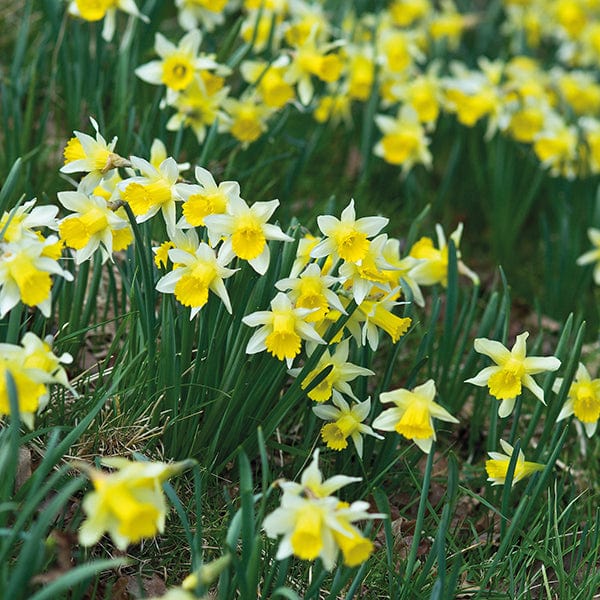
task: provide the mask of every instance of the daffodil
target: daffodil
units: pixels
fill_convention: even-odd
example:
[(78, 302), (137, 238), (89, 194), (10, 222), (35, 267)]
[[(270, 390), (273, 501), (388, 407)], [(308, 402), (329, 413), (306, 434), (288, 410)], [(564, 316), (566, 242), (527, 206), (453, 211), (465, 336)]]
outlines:
[(402, 388), (380, 394), (380, 402), (385, 403), (392, 403), (396, 406), (383, 411), (373, 422), (373, 428), (385, 431), (394, 431), (413, 441), (424, 453), (430, 453), (432, 442), (437, 439), (434, 427), (433, 418), (453, 423), (460, 422), (440, 405), (435, 402), (436, 388), (434, 381), (430, 379), (423, 384), (416, 387), (411, 391)]
[(600, 229), (592, 228), (588, 228), (587, 233), (590, 241), (594, 247), (594, 249), (587, 251), (577, 259), (577, 264), (581, 266), (595, 263), (593, 272), (594, 282), (598, 285), (600, 285)]
[[(490, 459), (486, 461), (485, 467), (488, 475), (488, 481), (492, 482), (492, 485), (503, 485), (505, 482), (509, 466), (514, 450), (512, 446), (503, 440), (500, 440), (500, 444), (505, 453), (489, 452)], [(523, 452), (520, 450), (515, 466), (512, 482), (513, 485), (522, 479), (529, 476), (535, 472), (543, 470), (545, 465), (538, 463), (526, 461)]]
[(18, 242), (0, 244), (0, 318), (2, 318), (20, 301), (29, 306), (37, 306), (45, 317), (49, 317), (51, 312), (51, 294), (52, 282), (51, 275), (58, 275), (69, 281), (73, 280), (72, 274), (61, 267), (52, 255), (58, 239), (55, 235), (42, 241), (27, 238), (23, 238)]
[(176, 247), (168, 250), (168, 256), (174, 265), (174, 269), (162, 277), (156, 284), (156, 289), (163, 293), (173, 293), (180, 303), (191, 308), (190, 320), (194, 318), (197, 314), (208, 301), (210, 290), (219, 297), (230, 314), (232, 309), (228, 293), (223, 280), (232, 276), (238, 270), (226, 268), (227, 261), (223, 258), (221, 253), (217, 256), (215, 252), (208, 244), (201, 242), (193, 253)]
[(239, 196), (231, 195), (229, 199), (228, 214), (212, 214), (205, 217), (204, 222), (208, 229), (210, 243), (214, 246), (224, 237), (222, 253), (230, 260), (236, 257), (246, 260), (255, 271), (262, 275), (267, 271), (270, 259), (270, 253), (267, 241), (272, 240), (290, 242), (294, 239), (284, 233), (278, 226), (267, 222), (279, 205), (279, 201), (257, 202), (250, 206)]
[(500, 417), (505, 417), (512, 413), (517, 396), (521, 394), (523, 386), (529, 389), (541, 402), (545, 404), (543, 389), (535, 382), (532, 375), (548, 371), (555, 371), (560, 367), (561, 361), (555, 357), (526, 357), (526, 343), (529, 333), (525, 332), (517, 336), (513, 347), (510, 351), (500, 342), (482, 338), (475, 339), (474, 346), (476, 351), (489, 357), (497, 364), (485, 368), (474, 377), (465, 381), (481, 387), (488, 386), (490, 394), (501, 401), (498, 413)]
[(74, 130), (74, 136), (68, 142), (64, 150), (64, 164), (60, 171), (68, 174), (80, 172), (87, 173), (79, 184), (82, 191), (91, 192), (107, 175), (113, 169), (117, 167), (128, 166), (130, 162), (113, 152), (117, 141), (116, 136), (109, 144), (100, 133), (98, 123), (90, 116), (90, 121), (96, 133), (95, 139), (87, 134)]
[(321, 344), (326, 343), (306, 320), (306, 316), (310, 313), (312, 309), (294, 308), (289, 298), (280, 291), (271, 302), (271, 310), (254, 312), (244, 317), (241, 321), (249, 327), (260, 327), (249, 340), (246, 349), (246, 353), (253, 354), (266, 350), (280, 360), (286, 360), (289, 369), (291, 368), (293, 360), (300, 352), (302, 339)]
[(212, 31), (217, 25), (221, 25), (224, 21), (225, 16), (224, 12), (227, 7), (229, 0), (176, 0), (175, 3), (178, 9), (178, 21), (181, 27), (186, 30), (191, 30), (200, 26), (207, 31)]
[[(168, 156), (165, 144), (159, 138), (155, 138), (152, 143), (150, 150), (150, 163), (154, 168), (159, 169), (162, 162), (168, 158)], [(184, 163), (177, 163), (178, 172), (180, 173), (190, 168), (190, 162), (186, 162)]]
[[(330, 369), (326, 377), (307, 394), (309, 398), (317, 402), (326, 402), (336, 390), (357, 400), (349, 384), (357, 377), (374, 375), (373, 371), (364, 367), (348, 362), (349, 350), (349, 340), (344, 340), (335, 346), (335, 350), (332, 355), (327, 348), (325, 349), (316, 367), (306, 375), (301, 384), (302, 389), (306, 389), (316, 377), (326, 369)], [(290, 375), (297, 377), (302, 368), (296, 368), (289, 371)]]
[(311, 252), (312, 258), (321, 258), (333, 255), (347, 261), (356, 262), (362, 260), (370, 250), (369, 238), (377, 235), (389, 222), (388, 218), (373, 216), (356, 219), (353, 198), (347, 207), (342, 211), (340, 220), (331, 215), (321, 215), (317, 217), (317, 225), (325, 237), (322, 241), (318, 242)]
[(348, 445), (347, 438), (351, 438), (359, 457), (362, 457), (363, 447), (362, 435), (370, 435), (379, 439), (384, 439), (380, 435), (375, 433), (372, 428), (362, 422), (368, 417), (371, 407), (370, 398), (362, 402), (357, 402), (350, 405), (339, 392), (334, 389), (332, 401), (334, 405), (321, 405), (313, 407), (313, 412), (317, 417), (329, 422), (321, 428), (321, 437), (324, 443), (331, 449), (338, 451), (345, 449)]
[(59, 222), (59, 235), (68, 247), (75, 250), (75, 260), (78, 265), (89, 259), (100, 248), (103, 262), (112, 258), (113, 251), (124, 250), (133, 240), (133, 233), (129, 222), (122, 210), (113, 211), (103, 197), (85, 194), (81, 191), (66, 191), (57, 193), (59, 202), (72, 213)]
[(350, 290), (357, 305), (361, 305), (365, 299), (374, 289), (379, 293), (391, 291), (389, 280), (386, 271), (396, 267), (387, 262), (383, 253), (383, 249), (387, 241), (387, 234), (382, 234), (371, 240), (367, 240), (367, 249), (362, 258), (356, 262), (347, 260), (339, 267), (339, 275), (344, 283), (344, 287)]
[(276, 555), (278, 561), (294, 555), (303, 560), (314, 560), (320, 557), (326, 570), (333, 570), (340, 549), (345, 563), (349, 566), (356, 566), (368, 559), (373, 549), (373, 544), (352, 524), (359, 520), (385, 518), (384, 514), (368, 513), (369, 506), (368, 502), (358, 501), (349, 504), (341, 501), (331, 494), (349, 483), (360, 481), (360, 478), (338, 475), (324, 481), (318, 466), (319, 449), (316, 449), (309, 467), (303, 472), (300, 484), (289, 481), (278, 482), (283, 491), (280, 506), (267, 516), (263, 522), (263, 527), (268, 537), (275, 538), (282, 535)]
[(228, 98), (224, 100), (223, 107), (230, 117), (229, 132), (236, 139), (241, 142), (242, 148), (246, 148), (250, 144), (258, 139), (268, 128), (267, 121), (274, 114), (274, 110), (265, 104), (256, 92), (251, 92), (243, 95), (239, 99), (233, 98)]
[(323, 274), (318, 264), (311, 262), (298, 277), (284, 278), (275, 283), (275, 287), (281, 291), (288, 292), (288, 296), (298, 308), (314, 309), (306, 318), (307, 322), (318, 321), (324, 318), (331, 308), (345, 314), (345, 310), (337, 294), (330, 288), (339, 282), (339, 278)]
[(165, 84), (171, 94), (184, 90), (193, 82), (195, 74), (204, 69), (216, 69), (220, 66), (210, 56), (199, 56), (199, 51), (202, 40), (202, 33), (197, 29), (193, 29), (182, 37), (177, 47), (160, 33), (156, 33), (154, 49), (161, 59), (144, 64), (135, 70), (135, 74), (144, 81), (156, 85)]
[(122, 458), (106, 458), (101, 461), (106, 466), (118, 469), (110, 473), (89, 467), (83, 467), (92, 481), (95, 490), (85, 496), (82, 505), (86, 518), (79, 531), (79, 542), (85, 546), (91, 546), (99, 541), (104, 532), (108, 532), (118, 549), (125, 550), (130, 543), (136, 543), (144, 539), (153, 537), (164, 530), (167, 506), (162, 487), (164, 481), (188, 468), (195, 461), (185, 461), (177, 463), (146, 462), (132, 461)]
[(240, 187), (238, 182), (232, 181), (225, 181), (217, 185), (212, 175), (208, 170), (201, 167), (196, 167), (195, 176), (198, 184), (179, 183), (176, 187), (177, 192), (183, 200), (183, 218), (178, 222), (178, 227), (185, 228), (205, 225), (204, 218), (213, 214), (226, 214), (230, 203), (240, 198)]
[(35, 206), (37, 199), (32, 199), (15, 208), (9, 212), (5, 212), (0, 219), (0, 234), (3, 241), (10, 242), (18, 242), (26, 237), (34, 240), (39, 239), (38, 234), (33, 228), (48, 228), (52, 230), (57, 230), (57, 221), (56, 216), (59, 208), (53, 205), (41, 206)]
[(51, 339), (42, 340), (31, 332), (26, 332), (21, 341), (21, 346), (17, 345), (4, 343), (0, 344), (0, 415), (10, 414), (11, 410), (7, 384), (7, 373), (11, 374), (16, 390), (20, 419), (32, 430), (35, 414), (43, 410), (48, 403), (49, 397), (48, 385), (58, 383), (75, 392), (69, 383), (63, 364), (68, 364), (73, 361), (71, 355), (67, 353), (58, 356), (53, 353), (50, 345)]
[(229, 123), (229, 118), (223, 109), (223, 103), (229, 92), (229, 88), (222, 85), (222, 78), (204, 71), (200, 75), (196, 75), (190, 85), (169, 101), (169, 105), (176, 109), (176, 113), (171, 116), (166, 125), (168, 131), (177, 131), (183, 127), (190, 127), (195, 134), (197, 139), (200, 144), (204, 141), (208, 128), (217, 122), (217, 131), (222, 132), (226, 131)]
[(140, 13), (134, 1), (135, 0), (74, 0), (70, 2), (68, 9), (69, 14), (79, 17), (87, 21), (93, 22), (105, 19), (102, 31), (102, 36), (105, 41), (110, 42), (113, 38), (116, 27), (116, 13), (118, 9), (147, 23), (149, 21), (148, 17)]
[(374, 154), (382, 158), (390, 164), (402, 166), (402, 170), (406, 173), (416, 164), (422, 164), (428, 168), (432, 165), (432, 156), (428, 147), (430, 139), (426, 137), (424, 128), (419, 119), (417, 114), (411, 106), (405, 104), (395, 118), (385, 115), (375, 115), (375, 122), (383, 134), (382, 138), (375, 146), (373, 150)]
[(240, 64), (240, 71), (242, 76), (247, 82), (255, 85), (258, 92), (267, 106), (274, 109), (281, 108), (295, 97), (294, 87), (285, 81), (284, 75), (290, 60), (288, 55), (281, 55), (271, 62), (261, 61), (245, 61)]
[[(573, 415), (583, 424), (587, 436), (591, 438), (595, 433), (597, 429), (600, 416), (600, 378), (592, 379), (586, 367), (580, 362), (573, 381), (570, 386), (568, 392), (567, 399), (558, 416), (557, 421), (565, 419)], [(562, 386), (563, 378), (557, 378), (553, 386), (553, 391), (558, 392)]]
[(376, 351), (379, 343), (380, 331), (384, 331), (392, 338), (392, 343), (396, 343), (408, 330), (413, 321), (408, 317), (400, 317), (393, 313), (393, 308), (398, 305), (406, 303), (395, 301), (398, 294), (397, 287), (383, 297), (376, 297), (365, 299), (352, 314), (346, 325), (353, 337), (360, 346), (364, 346), (368, 343), (372, 350)]
[[(434, 285), (440, 282), (443, 286), (447, 286), (448, 270), (448, 245), (442, 227), (438, 224), (436, 230), (438, 241), (438, 247), (436, 248), (432, 239), (428, 237), (422, 237), (411, 247), (409, 255), (420, 261), (409, 272), (410, 277), (420, 285)], [(457, 254), (457, 264), (458, 272), (469, 277), (476, 284), (480, 283), (478, 275), (468, 268), (460, 258), (459, 248), (463, 227), (461, 222), (450, 236), (455, 246)]]

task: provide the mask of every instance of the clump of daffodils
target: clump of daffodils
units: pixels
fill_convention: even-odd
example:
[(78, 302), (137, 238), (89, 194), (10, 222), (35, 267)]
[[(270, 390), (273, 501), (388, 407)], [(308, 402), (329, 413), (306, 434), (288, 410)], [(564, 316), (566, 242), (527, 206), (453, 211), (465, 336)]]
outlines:
[(14, 384), (20, 419), (32, 430), (35, 414), (41, 411), (47, 406), (49, 399), (49, 386), (53, 384), (59, 384), (73, 391), (69, 383), (67, 375), (63, 365), (72, 363), (73, 358), (67, 353), (58, 356), (53, 353), (51, 346), (52, 338), (41, 339), (31, 332), (27, 332), (23, 337), (20, 345), (4, 343), (0, 344), (0, 415), (11, 415), (11, 409), (8, 380), (9, 376)]
[(506, 417), (511, 414), (517, 398), (521, 393), (523, 386), (527, 388), (544, 404), (544, 391), (535, 381), (532, 376), (539, 373), (550, 371), (555, 371), (561, 366), (561, 361), (555, 357), (526, 357), (526, 343), (529, 333), (525, 332), (517, 336), (513, 349), (509, 350), (500, 342), (483, 338), (475, 339), (474, 346), (476, 351), (491, 358), (495, 365), (484, 368), (474, 377), (465, 381), (481, 387), (487, 386), (491, 395), (500, 401), (498, 413), (500, 417)]
[(304, 560), (312, 561), (320, 557), (326, 570), (332, 570), (341, 550), (344, 564), (351, 567), (358, 566), (369, 558), (374, 548), (372, 541), (363, 535), (354, 523), (360, 520), (384, 518), (384, 514), (368, 513), (369, 503), (362, 501), (356, 501), (350, 504), (333, 495), (337, 490), (351, 483), (360, 481), (360, 478), (337, 475), (324, 480), (318, 465), (319, 449), (314, 452), (312, 461), (302, 474), (300, 483), (284, 480), (277, 482), (283, 493), (279, 506), (263, 520), (263, 527), (268, 537), (275, 538), (283, 535), (275, 558), (282, 560), (292, 555)]
[(169, 478), (180, 473), (194, 464), (192, 460), (173, 463), (131, 461), (121, 457), (103, 458), (102, 464), (115, 470), (110, 472), (86, 466), (82, 467), (92, 482), (94, 490), (86, 495), (82, 504), (86, 519), (79, 530), (79, 542), (85, 546), (91, 546), (98, 542), (103, 534), (107, 531), (117, 548), (124, 551), (129, 544), (153, 537), (164, 530), (167, 507), (162, 485)]

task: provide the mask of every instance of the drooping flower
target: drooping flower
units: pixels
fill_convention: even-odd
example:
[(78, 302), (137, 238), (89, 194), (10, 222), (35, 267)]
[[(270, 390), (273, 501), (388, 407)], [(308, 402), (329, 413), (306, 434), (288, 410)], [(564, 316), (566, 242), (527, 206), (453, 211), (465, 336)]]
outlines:
[[(600, 416), (600, 378), (592, 379), (586, 367), (580, 362), (573, 381), (570, 386), (566, 401), (557, 418), (557, 421), (565, 419), (573, 415), (583, 424), (587, 436), (591, 438), (595, 433), (597, 429)], [(557, 378), (553, 385), (553, 391), (558, 392), (563, 382), (563, 378)]]
[(294, 358), (300, 352), (302, 339), (317, 343), (324, 344), (325, 342), (316, 332), (313, 326), (306, 322), (306, 317), (312, 309), (294, 308), (289, 298), (280, 291), (271, 302), (271, 311), (257, 311), (246, 316), (242, 319), (243, 323), (251, 327), (260, 327), (249, 340), (246, 349), (247, 354), (253, 354), (266, 350), (280, 360), (286, 360), (290, 369)]
[(372, 428), (363, 422), (369, 414), (371, 406), (370, 398), (362, 402), (357, 402), (350, 406), (339, 392), (332, 390), (334, 406), (328, 405), (321, 405), (313, 407), (314, 415), (329, 422), (321, 428), (321, 438), (329, 448), (337, 451), (345, 449), (348, 445), (347, 437), (351, 438), (359, 457), (362, 457), (363, 447), (362, 435), (370, 435), (379, 439), (384, 439), (380, 435), (375, 433)]
[(162, 482), (190, 467), (195, 462), (191, 460), (173, 463), (130, 461), (124, 458), (115, 457), (102, 459), (103, 465), (117, 469), (110, 473), (89, 467), (83, 467), (93, 483), (94, 490), (85, 496), (82, 506), (87, 518), (82, 525), (79, 532), (79, 542), (85, 546), (90, 546), (98, 542), (104, 532), (108, 532), (116, 546), (121, 550), (125, 550), (130, 543), (137, 543), (143, 539), (153, 537), (164, 530), (167, 506), (162, 487)]
[[(488, 475), (488, 481), (492, 482), (492, 485), (503, 485), (505, 482), (509, 466), (514, 450), (510, 444), (501, 439), (500, 444), (505, 453), (489, 452), (490, 459), (486, 461), (485, 467)], [(520, 449), (513, 475), (512, 485), (536, 472), (544, 469), (546, 465), (538, 463), (526, 461), (523, 453)]]
[[(440, 282), (443, 286), (447, 286), (448, 270), (448, 246), (444, 232), (438, 223), (436, 230), (438, 241), (438, 248), (435, 247), (432, 239), (428, 237), (423, 237), (414, 244), (410, 250), (409, 255), (420, 261), (410, 271), (410, 276), (420, 285), (434, 285)], [(460, 223), (450, 237), (456, 247), (458, 272), (469, 277), (476, 284), (480, 283), (478, 275), (469, 269), (460, 259), (459, 245), (464, 224)]]
[(325, 238), (312, 249), (311, 254), (312, 258), (321, 258), (333, 255), (347, 261), (357, 262), (363, 259), (369, 251), (369, 238), (376, 236), (389, 221), (387, 218), (374, 216), (356, 219), (353, 198), (347, 207), (342, 211), (340, 220), (331, 215), (320, 215), (317, 219), (317, 223)]
[(432, 442), (437, 439), (433, 421), (433, 417), (447, 422), (458, 423), (459, 421), (440, 405), (435, 402), (436, 389), (435, 382), (431, 379), (410, 391), (402, 388), (380, 394), (380, 402), (385, 403), (394, 403), (395, 407), (383, 411), (373, 422), (373, 428), (385, 431), (395, 431), (408, 439), (413, 440), (424, 453), (430, 453)]
[(509, 350), (500, 342), (482, 338), (475, 339), (474, 346), (476, 351), (489, 357), (497, 364), (485, 368), (474, 377), (465, 381), (481, 387), (488, 386), (490, 394), (501, 401), (498, 413), (500, 417), (506, 417), (512, 412), (517, 396), (521, 394), (523, 385), (528, 389), (545, 405), (543, 389), (535, 382), (532, 375), (547, 371), (555, 371), (560, 367), (561, 361), (555, 357), (526, 357), (526, 340), (529, 335), (528, 331), (517, 336), (513, 349)]
[(262, 275), (266, 272), (269, 265), (270, 255), (267, 240), (290, 242), (294, 239), (284, 233), (278, 226), (267, 222), (279, 205), (278, 199), (267, 202), (256, 202), (250, 206), (239, 196), (231, 195), (229, 199), (228, 214), (213, 214), (205, 216), (204, 221), (208, 229), (210, 243), (214, 246), (225, 237), (222, 248), (223, 255), (229, 260), (237, 257), (247, 261), (255, 271)]

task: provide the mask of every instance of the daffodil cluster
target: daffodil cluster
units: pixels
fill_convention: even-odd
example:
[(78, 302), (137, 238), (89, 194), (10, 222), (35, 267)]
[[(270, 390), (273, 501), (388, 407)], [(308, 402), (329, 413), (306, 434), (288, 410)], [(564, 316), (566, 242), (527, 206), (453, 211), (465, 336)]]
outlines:
[(284, 480), (277, 482), (283, 493), (279, 506), (263, 520), (263, 528), (268, 537), (275, 538), (282, 535), (276, 556), (279, 561), (292, 555), (304, 560), (314, 560), (320, 557), (326, 570), (332, 570), (341, 551), (344, 564), (351, 567), (358, 566), (369, 558), (374, 547), (370, 539), (364, 536), (354, 523), (363, 520), (384, 518), (386, 515), (368, 512), (369, 504), (363, 501), (356, 501), (350, 504), (341, 500), (333, 494), (342, 487), (362, 479), (339, 474), (324, 480), (318, 464), (320, 450), (316, 449), (310, 465), (303, 471), (300, 483)]

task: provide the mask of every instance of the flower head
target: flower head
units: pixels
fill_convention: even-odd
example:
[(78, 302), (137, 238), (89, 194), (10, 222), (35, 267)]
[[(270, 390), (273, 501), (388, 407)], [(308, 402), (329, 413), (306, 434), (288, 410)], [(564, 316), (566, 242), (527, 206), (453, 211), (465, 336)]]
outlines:
[[(583, 424), (587, 437), (592, 437), (596, 431), (600, 417), (600, 379), (593, 379), (584, 365), (580, 362), (573, 381), (570, 386), (568, 392), (567, 399), (556, 420), (562, 420), (573, 415)], [(553, 391), (558, 392), (563, 383), (563, 378), (557, 378), (553, 385)]]
[(102, 461), (104, 465), (118, 469), (110, 473), (89, 467), (84, 467), (94, 485), (94, 491), (87, 494), (83, 501), (83, 509), (87, 517), (79, 532), (79, 542), (85, 546), (91, 546), (97, 542), (106, 530), (119, 550), (125, 550), (129, 544), (138, 542), (145, 538), (149, 538), (164, 530), (167, 506), (161, 484), (172, 476), (188, 468), (195, 461), (185, 461), (169, 464), (158, 462), (146, 462), (132, 461), (122, 458), (109, 458)]
[(354, 200), (352, 199), (347, 207), (343, 210), (339, 219), (331, 215), (322, 215), (317, 218), (317, 223), (325, 238), (312, 249), (311, 254), (312, 258), (322, 258), (333, 254), (343, 260), (355, 262), (362, 260), (367, 254), (370, 248), (369, 239), (379, 233), (387, 224), (389, 220), (387, 218), (374, 216), (357, 219), (354, 207)]
[(465, 381), (481, 387), (488, 386), (490, 394), (501, 401), (498, 413), (500, 417), (506, 417), (512, 412), (517, 396), (521, 394), (522, 386), (526, 387), (544, 404), (544, 393), (541, 387), (535, 382), (532, 375), (547, 371), (555, 371), (560, 367), (561, 361), (555, 357), (526, 357), (526, 340), (529, 335), (528, 331), (517, 336), (513, 349), (509, 350), (500, 342), (482, 338), (475, 339), (474, 346), (476, 351), (489, 357), (497, 364), (485, 368), (474, 377)]
[(363, 445), (362, 434), (370, 435), (379, 439), (384, 437), (375, 433), (372, 428), (363, 422), (369, 414), (371, 406), (370, 398), (362, 402), (357, 402), (350, 406), (339, 392), (333, 390), (333, 405), (321, 405), (313, 407), (314, 415), (329, 422), (321, 428), (321, 437), (329, 448), (337, 451), (345, 449), (348, 445), (347, 438), (351, 438), (359, 457), (362, 457)]
[(318, 466), (319, 449), (314, 452), (312, 461), (302, 475), (300, 484), (289, 481), (280, 481), (279, 485), (283, 491), (280, 507), (268, 515), (263, 522), (263, 528), (268, 536), (272, 538), (282, 535), (276, 557), (279, 561), (293, 554), (304, 560), (313, 560), (320, 557), (326, 570), (332, 570), (340, 549), (346, 566), (355, 566), (368, 559), (373, 549), (373, 544), (353, 525), (354, 521), (386, 517), (385, 515), (368, 513), (369, 503), (358, 501), (348, 504), (331, 495), (338, 489), (352, 482), (360, 481), (360, 478), (338, 475), (324, 481)]
[[(514, 451), (513, 447), (503, 440), (500, 440), (500, 444), (505, 453), (489, 452), (490, 459), (486, 461), (485, 467), (488, 475), (488, 481), (492, 482), (492, 485), (501, 485), (505, 483), (509, 465)], [(526, 461), (523, 452), (520, 450), (515, 466), (512, 483), (513, 485), (520, 480), (536, 472), (544, 469), (545, 465), (538, 463)]]
[(415, 387), (413, 391), (405, 389), (398, 389), (380, 394), (380, 402), (385, 403), (394, 403), (395, 407), (383, 411), (373, 422), (373, 427), (385, 431), (394, 431), (415, 442), (424, 453), (429, 453), (433, 442), (436, 438), (436, 433), (433, 424), (434, 417), (447, 422), (458, 423), (459, 421), (440, 405), (435, 402), (436, 389), (434, 381), (430, 379), (420, 386)]
[(267, 240), (274, 240), (290, 242), (294, 239), (284, 233), (278, 226), (267, 222), (279, 205), (279, 201), (257, 202), (250, 206), (238, 195), (230, 195), (227, 214), (213, 214), (206, 216), (204, 220), (208, 229), (210, 244), (214, 246), (224, 237), (222, 253), (231, 260), (236, 256), (248, 262), (256, 272), (262, 275), (267, 271), (270, 259), (270, 254)]
[(253, 354), (266, 350), (280, 360), (286, 360), (290, 368), (294, 358), (300, 352), (302, 339), (309, 340), (316, 343), (326, 343), (306, 321), (306, 317), (312, 309), (294, 308), (289, 298), (280, 291), (271, 302), (271, 311), (258, 311), (244, 317), (241, 322), (251, 327), (261, 326), (250, 339), (246, 348), (247, 354)]

